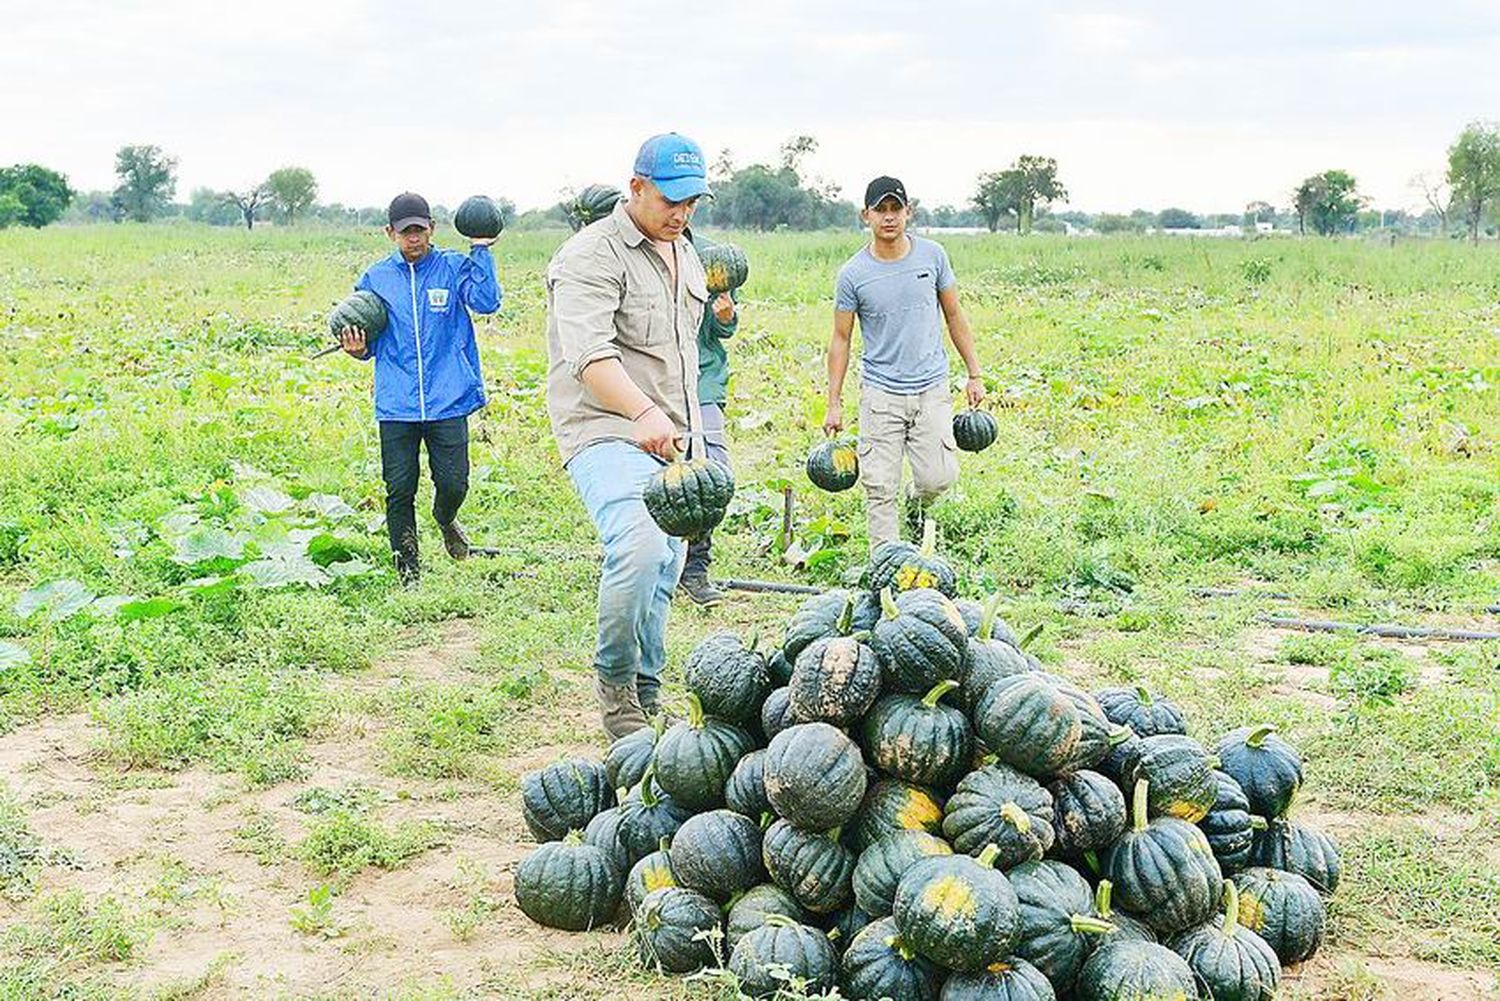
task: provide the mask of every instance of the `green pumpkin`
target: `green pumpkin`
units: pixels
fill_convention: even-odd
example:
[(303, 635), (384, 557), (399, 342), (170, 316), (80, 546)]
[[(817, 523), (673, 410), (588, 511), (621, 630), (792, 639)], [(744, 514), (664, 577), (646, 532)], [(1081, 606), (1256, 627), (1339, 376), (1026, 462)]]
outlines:
[(1248, 865), (1284, 870), (1302, 875), (1320, 894), (1329, 895), (1336, 891), (1341, 875), (1341, 862), (1338, 848), (1331, 837), (1313, 828), (1286, 820), (1271, 820), (1264, 829), (1254, 829), (1248, 856)]
[(1298, 874), (1262, 867), (1252, 867), (1232, 876), (1238, 893), (1238, 920), (1241, 925), (1259, 934), (1274, 951), (1284, 965), (1304, 962), (1318, 951), (1326, 929), (1326, 911), (1322, 898), (1308, 881)]
[(672, 837), (692, 814), (691, 810), (677, 803), (672, 797), (661, 790), (654, 780), (654, 770), (648, 768), (648, 772), (621, 804), (621, 816), (617, 833), (620, 844), (632, 862), (655, 850), (662, 839)]
[(1099, 879), (1095, 890), (1094, 914), (1110, 923), (1115, 929), (1107, 935), (1110, 941), (1118, 941), (1127, 940), (1149, 942), (1158, 942), (1157, 936), (1150, 926), (1140, 919), (1122, 911), (1115, 910), (1112, 905), (1113, 883), (1107, 879)]
[(973, 736), (967, 719), (960, 710), (941, 704), (941, 699), (960, 686), (951, 679), (941, 682), (920, 698), (905, 693), (882, 696), (864, 718), (863, 745), (877, 767), (889, 775), (915, 783), (944, 789), (951, 788), (969, 768), (973, 754)]
[(514, 891), (517, 903), (524, 914), (538, 924), (567, 931), (584, 931), (610, 924), (619, 908), (624, 876), (603, 849), (583, 842), (576, 830), (563, 840), (545, 843), (524, 858), (517, 867), (514, 879)]
[(557, 841), (572, 831), (583, 831), (594, 815), (617, 804), (616, 792), (602, 765), (582, 759), (573, 759), (555, 763), (522, 776), (521, 793), (523, 819), (532, 836), (539, 842)]
[(971, 713), (982, 696), (997, 680), (1033, 673), (1033, 668), (1022, 651), (1002, 640), (982, 637), (982, 626), (981, 635), (972, 637), (968, 641), (964, 667), (961, 676), (960, 703)]
[(904, 830), (920, 830), (936, 836), (941, 836), (944, 816), (944, 800), (928, 789), (898, 779), (882, 778), (870, 784), (852, 823), (846, 829), (846, 839), (855, 851), (862, 852), (886, 833)]
[(592, 184), (579, 191), (568, 207), (567, 213), (570, 225), (576, 231), (609, 215), (622, 195), (620, 189), (610, 185)]
[(793, 613), (786, 625), (782, 651), (788, 666), (788, 676), (798, 657), (807, 646), (819, 639), (849, 635), (851, 631), (854, 595), (845, 589), (834, 589), (810, 597)]
[(1002, 598), (999, 592), (991, 595), (983, 602), (965, 598), (955, 598), (954, 602), (959, 609), (972, 638), (999, 641), (1016, 650), (1022, 650), (1030, 638), (1022, 639), (998, 613)]
[(1299, 751), (1276, 735), (1274, 725), (1266, 724), (1261, 726), (1240, 728), (1224, 736), (1218, 744), (1216, 753), (1220, 761), (1219, 767), (1239, 783), (1246, 796), (1252, 814), (1270, 819), (1283, 817), (1291, 805), (1302, 781), (1302, 763)]
[(463, 201), (453, 215), (453, 223), (456, 230), (462, 235), (471, 239), (491, 239), (499, 236), (504, 227), (503, 214), (498, 204), (486, 195), (473, 195)]
[(995, 442), (998, 432), (998, 425), (994, 417), (988, 413), (971, 409), (956, 414), (953, 419), (952, 428), (955, 442), (960, 449), (969, 452), (981, 452)]
[(658, 849), (641, 858), (630, 870), (625, 880), (624, 895), (630, 913), (634, 914), (646, 896), (654, 890), (678, 885), (671, 869), (669, 848), (670, 838), (662, 838)]
[(353, 327), (366, 333), (367, 345), (383, 332), (389, 320), (383, 300), (372, 291), (361, 289), (355, 291), (334, 307), (328, 318), (328, 328), (336, 341), (345, 327)]
[(698, 814), (687, 820), (672, 838), (670, 850), (671, 870), (678, 884), (695, 890), (719, 902), (727, 902), (736, 893), (747, 890), (763, 881), (765, 876), (761, 851), (762, 835), (759, 825), (753, 820), (725, 808)]
[(796, 722), (792, 715), (790, 701), (790, 690), (786, 685), (773, 690), (767, 697), (761, 708), (761, 726), (763, 735), (768, 742), (781, 732)]
[(1070, 992), (1086, 959), (1096, 946), (1109, 938), (1115, 930), (1114, 924), (1093, 914), (1094, 894), (1089, 885), (1073, 868), (1059, 861), (1043, 860), (1024, 863), (1008, 871), (1006, 875), (1018, 898), (1020, 918), (1012, 954), (1028, 961), (1044, 974), (1059, 994), (1066, 995)]
[(1181, 957), (1166, 947), (1153, 943), (1125, 940), (1108, 941), (1093, 953), (1080, 972), (1075, 996), (1078, 1001), (1197, 1001), (1200, 996), (1192, 971)]
[(1113, 743), (1109, 750), (1092, 768), (1124, 787), (1124, 772), (1133, 758), (1139, 746), (1141, 738), (1126, 726), (1121, 732), (1121, 738), (1118, 743)]
[(1253, 818), (1249, 812), (1249, 805), (1239, 784), (1225, 772), (1215, 770), (1216, 795), (1214, 804), (1207, 815), (1199, 823), (1224, 873), (1233, 874), (1249, 865), (1258, 818)]
[(699, 643), (689, 655), (684, 667), (686, 685), (699, 699), (705, 713), (741, 726), (752, 726), (757, 719), (763, 702), (771, 687), (765, 657), (756, 650), (755, 638), (747, 645), (736, 635), (725, 632), (712, 635)]
[(992, 683), (975, 705), (973, 719), (980, 741), (1000, 760), (1034, 777), (1048, 779), (1093, 766), (1101, 760), (1114, 743), (1126, 739), (1129, 729), (1113, 727), (1087, 694), (1070, 690), (1034, 673), (1001, 678)]
[(1207, 988), (1213, 1001), (1276, 1001), (1282, 973), (1277, 955), (1260, 936), (1238, 924), (1238, 892), (1233, 881), (1225, 881), (1225, 914), (1220, 922), (1210, 922), (1176, 936), (1167, 945), (1184, 958), (1194, 973)]
[(805, 981), (807, 994), (825, 993), (834, 987), (837, 977), (838, 957), (827, 936), (821, 931), (777, 914), (767, 916), (765, 924), (742, 937), (734, 947), (728, 966), (741, 992), (753, 998), (772, 998), (786, 985), (788, 975)]
[(643, 500), (648, 512), (657, 525), (668, 535), (692, 541), (706, 537), (721, 522), (734, 495), (734, 478), (727, 466), (708, 458), (694, 458), (667, 463), (649, 480), (643, 490)]
[(1064, 859), (1077, 860), (1102, 852), (1123, 833), (1127, 825), (1127, 809), (1123, 795), (1116, 784), (1100, 773), (1084, 768), (1047, 785), (1053, 801), (1054, 846)]
[(1052, 795), (1034, 779), (1006, 765), (997, 763), (974, 770), (963, 778), (947, 802), (943, 824), (943, 834), (957, 852), (978, 855), (990, 845), (997, 849), (996, 865), (1004, 871), (1022, 862), (1040, 859), (1052, 845), (1054, 813)]
[(727, 808), (757, 821), (765, 814), (773, 811), (765, 791), (764, 778), (764, 748), (747, 754), (736, 766), (726, 784), (725, 801)]
[(890, 691), (924, 694), (941, 681), (960, 677), (968, 647), (968, 636), (961, 616), (951, 601), (936, 590), (920, 588), (893, 597), (889, 589), (881, 592), (883, 617), (875, 626), (871, 644), (882, 666), (884, 685)]
[(940, 856), (920, 860), (901, 878), (893, 902), (893, 917), (903, 940), (921, 954), (951, 970), (978, 971), (1004, 958), (1009, 953), (1020, 921), (1017, 896), (1005, 876), (991, 867), (999, 849), (987, 848), (977, 859), (966, 855)]
[(731, 243), (715, 243), (699, 247), (698, 252), (704, 271), (708, 293), (713, 295), (734, 291), (744, 285), (748, 278), (748, 260), (743, 250)]
[(870, 709), (880, 691), (881, 669), (873, 650), (854, 637), (841, 636), (815, 640), (799, 654), (788, 685), (789, 704), (792, 718), (799, 723), (824, 722), (843, 728), (855, 723)]
[(822, 924), (835, 950), (841, 954), (850, 942), (866, 927), (876, 920), (857, 906), (853, 905), (836, 912), (828, 917)]
[(917, 545), (893, 539), (880, 544), (872, 550), (868, 576), (868, 590), (878, 593), (888, 588), (894, 593), (917, 589), (934, 589), (951, 598), (958, 592), (956, 576), (949, 562), (936, 555), (936, 524), (929, 518), (925, 523), (922, 543)]
[(615, 740), (607, 751), (603, 764), (606, 775), (612, 788), (632, 789), (640, 782), (653, 761), (656, 742), (663, 728), (662, 718), (659, 714), (654, 726), (641, 728)]
[(952, 854), (953, 850), (946, 841), (920, 830), (902, 830), (886, 833), (859, 854), (852, 877), (852, 887), (856, 906), (873, 917), (883, 917), (891, 913), (896, 888), (901, 878), (910, 866), (923, 858)]
[(722, 963), (718, 948), (722, 915), (717, 905), (702, 894), (682, 887), (670, 887), (651, 891), (635, 913), (633, 931), (642, 965), (669, 974), (686, 974)]
[(788, 682), (792, 668), (781, 650), (775, 650), (767, 657), (767, 666), (768, 674), (774, 687), (783, 687)]
[(764, 768), (764, 782), (768, 799), (780, 816), (808, 831), (824, 831), (841, 826), (855, 814), (865, 793), (867, 781), (864, 762), (857, 746), (841, 731), (826, 723), (814, 722), (794, 725), (777, 734), (768, 745)]
[(855, 596), (850, 625), (852, 632), (873, 633), (874, 628), (883, 616), (884, 612), (879, 594), (862, 589)]
[(1102, 859), (1104, 876), (1114, 884), (1114, 896), (1119, 905), (1144, 919), (1159, 936), (1181, 931), (1208, 920), (1216, 910), (1223, 874), (1203, 833), (1195, 825), (1173, 817), (1162, 816), (1148, 821), (1148, 783), (1139, 782), (1134, 791), (1132, 807), (1133, 825), (1108, 849)]
[(726, 921), (726, 948), (731, 951), (745, 934), (762, 926), (769, 915), (776, 914), (785, 916), (797, 922), (806, 922), (807, 914), (791, 895), (780, 887), (770, 883), (763, 883), (746, 891), (734, 899), (729, 908)]
[(826, 441), (814, 447), (808, 454), (805, 465), (808, 478), (816, 486), (824, 491), (836, 493), (850, 489), (858, 482), (859, 472), (857, 442), (842, 438)]
[(847, 906), (852, 900), (852, 875), (856, 860), (856, 856), (838, 841), (838, 832), (813, 833), (797, 828), (785, 820), (777, 820), (766, 830), (763, 841), (763, 862), (774, 883), (789, 892), (799, 904), (814, 914), (828, 914)]
[(1150, 789), (1149, 809), (1153, 816), (1164, 815), (1195, 823), (1207, 816), (1217, 799), (1218, 785), (1213, 760), (1201, 744), (1189, 737), (1175, 734), (1143, 736), (1125, 770), (1123, 786), (1133, 789), (1138, 781), (1147, 781)]
[(1143, 684), (1131, 687), (1119, 687), (1104, 689), (1094, 694), (1096, 699), (1110, 721), (1118, 725), (1128, 726), (1139, 736), (1146, 737), (1167, 734), (1187, 734), (1182, 711), (1168, 699), (1153, 696)]
[(623, 816), (623, 809), (619, 806), (614, 806), (601, 812), (591, 819), (584, 832), (584, 842), (598, 847), (606, 853), (619, 871), (623, 874), (627, 873), (640, 856), (633, 857), (626, 849), (619, 839), (619, 831)]
[(840, 984), (843, 995), (853, 1001), (882, 1001), (887, 998), (905, 1001), (937, 1001), (945, 972), (904, 943), (892, 917), (887, 917), (870, 923), (855, 936), (842, 955)]
[(1051, 984), (1042, 973), (1025, 960), (1012, 956), (993, 964), (981, 971), (969, 973), (954, 973), (946, 980), (939, 1001), (1056, 1001), (1057, 996)]
[(754, 748), (754, 740), (745, 730), (731, 723), (706, 716), (696, 695), (688, 692), (688, 718), (667, 729), (658, 740), (654, 758), (655, 780), (678, 804), (693, 810), (706, 810), (722, 805), (726, 782), (740, 759)]

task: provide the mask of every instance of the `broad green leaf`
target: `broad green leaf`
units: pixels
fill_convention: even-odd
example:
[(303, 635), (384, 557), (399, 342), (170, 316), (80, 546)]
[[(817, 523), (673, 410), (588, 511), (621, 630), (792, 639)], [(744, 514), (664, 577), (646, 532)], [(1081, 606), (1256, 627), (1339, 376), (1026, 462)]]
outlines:
[(223, 593), (234, 590), (238, 586), (239, 578), (233, 575), (196, 578), (186, 583), (183, 587), (184, 592), (190, 595), (200, 597)]
[(273, 487), (265, 485), (257, 485), (248, 488), (241, 492), (240, 497), (241, 502), (245, 507), (263, 514), (279, 514), (290, 510), (294, 505), (294, 500), (288, 495)]
[(95, 598), (88, 608), (89, 612), (96, 617), (105, 618), (115, 615), (121, 607), (137, 600), (134, 596), (126, 595), (108, 595)]
[(308, 496), (304, 502), (309, 509), (323, 518), (329, 520), (337, 520), (354, 517), (358, 514), (352, 507), (336, 495), (320, 493), (313, 493)]
[(192, 566), (218, 559), (236, 561), (243, 557), (246, 539), (241, 535), (231, 533), (223, 529), (207, 527), (200, 527), (189, 532), (177, 540), (173, 560), (180, 564)]
[(355, 558), (328, 564), (325, 569), (330, 576), (337, 578), (358, 576), (372, 572), (375, 568), (373, 565), (361, 559)]
[(121, 622), (129, 622), (164, 616), (185, 606), (183, 602), (168, 597), (155, 597), (150, 599), (131, 601), (119, 606), (116, 615)]
[(302, 584), (317, 587), (327, 583), (331, 579), (318, 565), (304, 558), (295, 560), (287, 559), (263, 559), (250, 562), (241, 567), (241, 571), (259, 588), (275, 588), (297, 584)]
[(45, 609), (49, 620), (56, 622), (64, 620), (76, 614), (91, 603), (94, 596), (84, 585), (75, 580), (66, 579), (50, 582), (22, 593), (16, 600), (13, 611), (19, 619), (26, 620), (39, 611)]
[(6, 641), (0, 641), (0, 670), (23, 666), (30, 663), (31, 658), (28, 650), (20, 645)]
[(326, 567), (331, 563), (347, 561), (354, 557), (353, 552), (345, 542), (330, 534), (324, 533), (311, 538), (306, 544), (305, 551), (307, 558), (318, 565)]

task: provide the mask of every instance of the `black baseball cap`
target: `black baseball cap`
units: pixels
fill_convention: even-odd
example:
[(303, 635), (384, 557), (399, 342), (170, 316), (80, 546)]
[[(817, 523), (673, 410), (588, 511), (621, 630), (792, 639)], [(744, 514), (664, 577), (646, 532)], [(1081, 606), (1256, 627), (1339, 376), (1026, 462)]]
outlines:
[(903, 184), (900, 180), (893, 177), (883, 175), (874, 179), (867, 185), (864, 201), (865, 208), (875, 208), (885, 197), (895, 197), (903, 207), (910, 204)]
[(432, 214), (427, 200), (418, 194), (411, 192), (405, 192), (393, 198), (388, 210), (388, 218), (391, 229), (399, 232), (412, 225), (432, 227)]

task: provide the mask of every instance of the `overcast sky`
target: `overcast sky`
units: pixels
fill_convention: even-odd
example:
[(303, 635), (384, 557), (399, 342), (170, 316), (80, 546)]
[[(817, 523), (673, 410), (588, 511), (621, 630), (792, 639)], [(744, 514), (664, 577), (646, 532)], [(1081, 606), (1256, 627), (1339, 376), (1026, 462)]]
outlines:
[(315, 171), (324, 201), (381, 205), (405, 187), (451, 205), (473, 191), (507, 195), (524, 208), (554, 202), (562, 191), (595, 181), (623, 182), (641, 138), (671, 128), (695, 137), (712, 157), (727, 146), (740, 164), (771, 158), (787, 135), (809, 132), (821, 143), (809, 167), (854, 197), (874, 173), (896, 173), (926, 205), (966, 202), (979, 171), (1001, 168), (1022, 152), (1056, 156), (1075, 208), (1093, 211), (1176, 205), (1199, 211), (1235, 211), (1254, 198), (1284, 204), (1299, 179), (1331, 166), (1349, 169), (1382, 207), (1417, 206), (1412, 175), (1442, 170), (1447, 145), (1468, 120), (1500, 117), (1500, 2), (1263, 0), (1253, 5), (1181, 0), (1104, 3), (761, 0), (753, 4), (552, 2), (400, 3), (383, 0), (260, 0), (254, 3), (0, 0), (0, 164), (33, 160), (61, 170), (81, 189), (113, 187), (113, 152), (126, 143), (156, 143), (179, 159), (179, 200), (196, 187), (247, 187), (280, 165), (299, 164)]

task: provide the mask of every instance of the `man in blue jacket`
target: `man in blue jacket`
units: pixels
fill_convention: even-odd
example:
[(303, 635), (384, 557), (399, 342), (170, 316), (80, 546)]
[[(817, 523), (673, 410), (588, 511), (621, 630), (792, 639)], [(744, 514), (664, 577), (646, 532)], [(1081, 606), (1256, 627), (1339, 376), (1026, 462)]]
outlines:
[(433, 511), (449, 555), (458, 560), (468, 556), (468, 540), (456, 517), (468, 488), (468, 416), (486, 404), (474, 329), (468, 311), (487, 315), (498, 310), (502, 295), (489, 246), (494, 239), (472, 239), (469, 255), (432, 247), (433, 222), (427, 200), (407, 191), (389, 204), (387, 235), (397, 247), (395, 252), (367, 269), (355, 287), (375, 293), (385, 305), (388, 319), (385, 331), (369, 344), (360, 329), (347, 326), (341, 333), (342, 348), (354, 358), (375, 360), (374, 404), (380, 434), (382, 470), (386, 486), (386, 522), (397, 571), (404, 584), (415, 584), (419, 576), (418, 545), (414, 506), (419, 473), (419, 449), (425, 440), (435, 491)]

